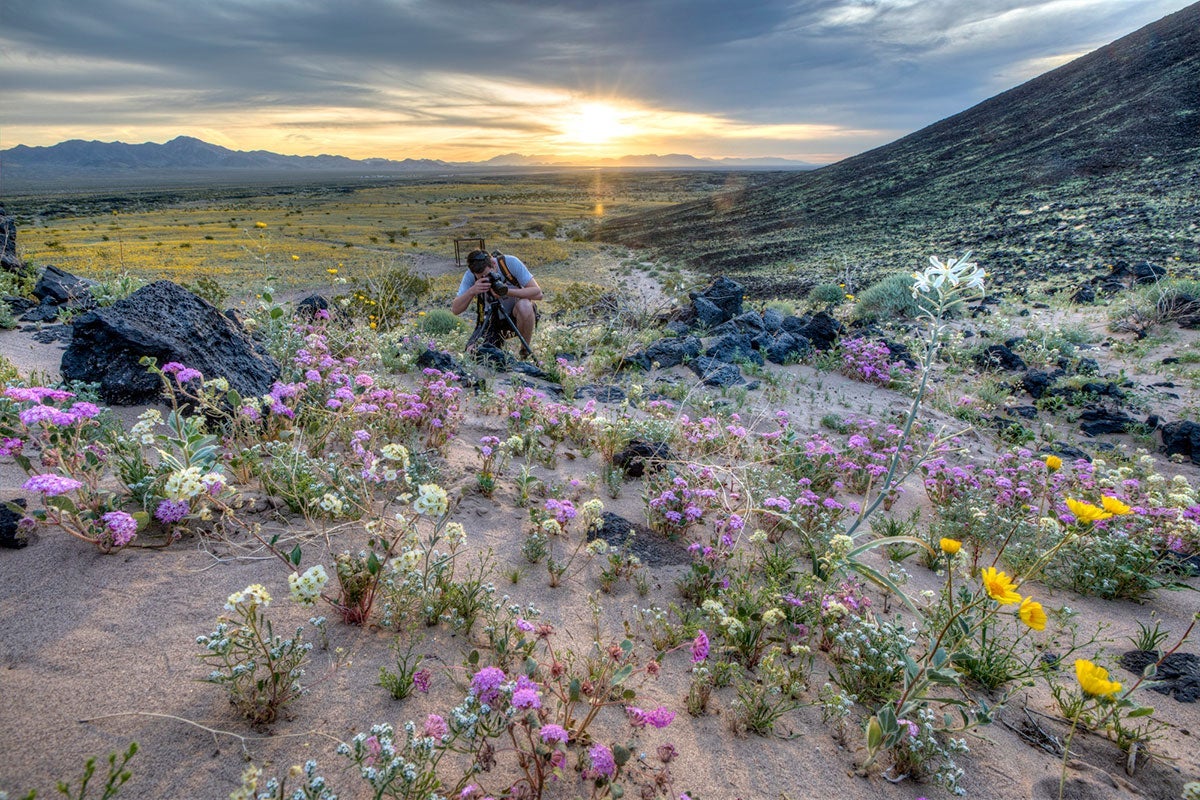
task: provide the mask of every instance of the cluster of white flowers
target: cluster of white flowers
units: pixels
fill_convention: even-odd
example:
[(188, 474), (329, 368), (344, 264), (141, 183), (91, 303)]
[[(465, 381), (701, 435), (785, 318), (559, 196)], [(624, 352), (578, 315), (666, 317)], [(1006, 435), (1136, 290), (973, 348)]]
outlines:
[(593, 530), (598, 528), (602, 525), (604, 508), (603, 502), (596, 497), (587, 501), (582, 505), (580, 517), (585, 530)]
[(409, 467), (409, 452), (405, 446), (397, 443), (391, 443), (384, 446), (381, 450), (381, 454), (383, 458), (391, 461), (399, 462), (402, 469)]
[(404, 550), (397, 556), (390, 560), (389, 565), (394, 572), (403, 574), (414, 571), (419, 563), (421, 554), (419, 550), (410, 548)]
[(230, 386), (227, 379), (223, 377), (216, 377), (205, 381), (203, 383), (204, 388), (224, 393), (229, 392)]
[(229, 596), (225, 605), (225, 609), (237, 612), (241, 606), (248, 610), (260, 605), (265, 608), (271, 603), (272, 599), (265, 587), (260, 584), (251, 584), (244, 589)]
[(912, 294), (915, 299), (921, 294), (936, 291), (942, 295), (950, 294), (952, 290), (960, 288), (983, 292), (986, 272), (975, 263), (967, 260), (972, 255), (969, 251), (960, 258), (949, 258), (944, 262), (934, 255), (929, 258), (931, 266), (920, 272), (912, 273), (913, 281)]
[(419, 514), (426, 516), (443, 516), (448, 510), (448, 497), (446, 491), (436, 484), (420, 484), (417, 500), (413, 502), (413, 509)]
[(608, 553), (609, 547), (608, 543), (603, 539), (598, 538), (589, 543), (586, 549), (592, 555), (604, 555)]
[(149, 409), (138, 416), (139, 421), (130, 428), (131, 437), (136, 438), (143, 445), (148, 446), (153, 444), (155, 440), (154, 429), (163, 423), (161, 412), (156, 409)]
[(311, 567), (302, 574), (293, 573), (289, 575), (288, 580), (291, 598), (302, 606), (309, 606), (314, 605), (328, 581), (328, 574), (322, 565), (318, 564)]
[(762, 620), (767, 627), (773, 627), (782, 622), (785, 618), (784, 612), (778, 608), (771, 608), (763, 613)]
[(335, 517), (341, 514), (344, 510), (345, 503), (341, 497), (335, 493), (327, 492), (321, 498), (319, 502), (319, 507), (324, 511)]
[(466, 532), (464, 526), (458, 522), (450, 522), (445, 525), (444, 531), (444, 535), (449, 546), (453, 549), (463, 545), (466, 541)]
[(205, 491), (213, 491), (214, 487), (225, 488), (225, 476), (215, 472), (201, 473), (200, 467), (192, 466), (174, 472), (169, 476), (164, 486), (164, 493), (167, 498), (176, 501), (190, 499)]

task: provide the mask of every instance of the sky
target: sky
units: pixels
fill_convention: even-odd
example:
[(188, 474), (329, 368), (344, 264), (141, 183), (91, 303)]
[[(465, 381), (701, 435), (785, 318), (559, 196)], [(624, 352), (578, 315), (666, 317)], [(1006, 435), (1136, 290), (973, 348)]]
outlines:
[(2, 0), (0, 15), (0, 149), (80, 139), (137, 143), (187, 135), (237, 150), (263, 149), (285, 154), (479, 161), (510, 152), (578, 162), (634, 154), (684, 153), (707, 158), (785, 158), (824, 164), (881, 145), (969, 107), (1188, 5), (1176, 0), (560, 0)]

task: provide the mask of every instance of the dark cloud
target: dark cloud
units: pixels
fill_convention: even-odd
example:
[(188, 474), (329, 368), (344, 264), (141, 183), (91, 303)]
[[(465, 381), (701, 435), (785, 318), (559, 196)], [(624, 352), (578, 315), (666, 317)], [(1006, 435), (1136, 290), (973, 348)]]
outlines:
[[(90, 0), (6, 0), (0, 39), (7, 88), (0, 107), (10, 125), (68, 124), (74, 112), (81, 134), (103, 114), (130, 115), (118, 124), (134, 124), (140, 115), (201, 114), (219, 111), (337, 106), (393, 116), (404, 124), (491, 124), (479, 112), (479, 103), (500, 102), (502, 113), (520, 113), (520, 103), (488, 94), (496, 84), (539, 85), (581, 96), (617, 96), (669, 111), (716, 115), (755, 124), (828, 124), (864, 129), (908, 131), (955, 112), (1022, 80), (1022, 62), (1093, 48), (1185, 5), (1181, 0), (785, 0), (733, 3), (724, 0), (565, 0), (561, 2), (449, 0), (203, 0)], [(505, 128), (539, 134), (544, 126), (509, 118)], [(467, 76), (466, 85), (447, 90), (446, 75)], [(479, 76), (480, 89), (471, 89), (469, 76)]]

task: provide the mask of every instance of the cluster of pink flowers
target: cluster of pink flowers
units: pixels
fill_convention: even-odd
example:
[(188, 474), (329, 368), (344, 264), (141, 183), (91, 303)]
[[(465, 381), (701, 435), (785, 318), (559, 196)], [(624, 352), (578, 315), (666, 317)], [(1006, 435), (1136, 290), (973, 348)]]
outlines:
[(124, 547), (137, 536), (137, 522), (132, 516), (125, 512), (119, 511), (114, 511), (103, 514), (101, 518), (114, 547)]
[(635, 728), (643, 728), (649, 726), (658, 729), (667, 728), (675, 718), (676, 714), (663, 706), (648, 711), (634, 706), (626, 706), (625, 710), (629, 724)]
[(843, 340), (841, 347), (842, 351), (843, 371), (851, 378), (886, 387), (897, 377), (910, 375), (914, 371), (901, 361), (891, 361), (891, 349), (882, 342), (860, 337)]
[(39, 493), (48, 496), (59, 496), (77, 490), (83, 486), (82, 482), (65, 476), (52, 473), (33, 475), (24, 483), (22, 488), (27, 491)]
[(689, 463), (673, 477), (668, 478), (667, 486), (648, 499), (648, 516), (652, 525), (656, 525), (670, 535), (681, 535), (702, 519), (707, 510), (715, 506), (718, 499), (718, 492), (714, 489), (715, 475), (711, 468)]
[(168, 362), (161, 367), (163, 374), (173, 375), (177, 383), (181, 386), (190, 382), (198, 380), (202, 380), (203, 376), (200, 371), (186, 366), (178, 362)]

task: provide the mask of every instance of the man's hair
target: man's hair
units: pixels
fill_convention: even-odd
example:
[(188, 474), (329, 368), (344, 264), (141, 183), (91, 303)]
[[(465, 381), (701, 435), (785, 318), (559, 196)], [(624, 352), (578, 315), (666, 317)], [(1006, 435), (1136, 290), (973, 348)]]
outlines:
[(476, 249), (470, 252), (467, 257), (467, 263), (468, 269), (472, 272), (477, 272), (490, 265), (490, 259), (489, 254), (485, 251)]

